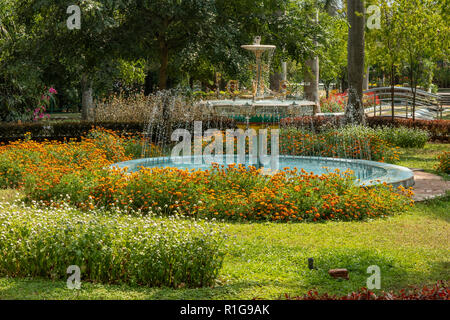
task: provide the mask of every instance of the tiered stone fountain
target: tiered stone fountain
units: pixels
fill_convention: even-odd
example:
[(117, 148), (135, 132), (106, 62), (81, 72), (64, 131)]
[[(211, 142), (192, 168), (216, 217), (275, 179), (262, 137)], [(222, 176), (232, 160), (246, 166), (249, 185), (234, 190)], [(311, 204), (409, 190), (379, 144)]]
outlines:
[[(251, 94), (234, 99), (209, 101), (203, 102), (205, 113), (245, 119), (246, 123), (240, 124), (241, 129), (244, 124), (258, 131), (261, 127), (276, 126), (279, 118), (312, 115), (315, 103), (311, 101), (286, 99), (286, 95), (278, 94), (278, 98), (273, 98), (274, 94), (268, 88), (266, 79), (269, 69), (271, 55), (276, 47), (272, 45), (260, 45), (260, 37), (257, 37), (252, 45), (243, 45), (242, 48), (254, 52), (256, 59), (256, 63), (254, 67), (255, 72)], [(358, 159), (342, 159), (326, 158), (314, 155), (314, 149), (311, 156), (298, 156), (280, 155), (273, 158), (277, 161), (271, 161), (269, 165), (262, 166), (258, 160), (256, 166), (262, 168), (262, 174), (272, 174), (282, 168), (294, 168), (301, 169), (318, 174), (323, 174), (338, 169), (342, 172), (348, 169), (352, 170), (357, 179), (355, 183), (368, 186), (383, 183), (391, 184), (396, 187), (400, 185), (408, 187), (414, 184), (413, 172), (406, 168), (388, 164)], [(113, 167), (126, 168), (134, 172), (142, 167), (175, 167), (183, 169), (211, 169), (211, 163), (203, 155), (189, 156), (173, 157), (167, 156), (151, 158), (145, 158), (114, 164)], [(234, 163), (241, 163), (247, 166), (256, 164), (247, 154), (243, 159), (238, 156), (232, 159)], [(260, 122), (256, 124), (249, 119), (257, 117), (273, 120)], [(263, 64), (263, 55), (269, 52), (269, 64)], [(217, 163), (228, 163), (226, 157), (222, 156)], [(152, 137), (155, 130), (148, 130), (147, 135)], [(156, 133), (161, 133), (157, 126)], [(271, 148), (272, 156), (275, 148)], [(365, 141), (357, 141), (361, 144)]]
[[(241, 96), (237, 99), (219, 100), (212, 100), (204, 102), (205, 106), (211, 113), (222, 116), (241, 117), (247, 118), (247, 123), (251, 117), (259, 117), (265, 119), (275, 117), (290, 117), (312, 115), (315, 104), (315, 102), (304, 100), (286, 99), (286, 95), (282, 93), (278, 94), (278, 98), (274, 98), (274, 93), (269, 90), (266, 84), (266, 79), (270, 65), (271, 57), (277, 46), (272, 45), (261, 45), (261, 37), (255, 37), (254, 43), (250, 45), (242, 45), (241, 47), (254, 53), (256, 58), (256, 63), (254, 67), (255, 74), (252, 83), (252, 90), (251, 95)], [(265, 54), (269, 55), (269, 62), (266, 66), (262, 61)]]

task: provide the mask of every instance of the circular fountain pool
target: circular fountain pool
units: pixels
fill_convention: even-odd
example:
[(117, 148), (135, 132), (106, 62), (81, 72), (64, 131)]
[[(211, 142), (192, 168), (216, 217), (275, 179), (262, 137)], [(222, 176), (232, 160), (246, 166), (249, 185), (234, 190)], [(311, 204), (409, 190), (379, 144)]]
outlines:
[[(401, 185), (407, 188), (414, 185), (414, 179), (413, 172), (407, 168), (390, 164), (364, 160), (352, 159), (342, 159), (315, 157), (291, 156), (279, 156), (279, 163), (278, 168), (283, 169), (287, 168), (292, 169), (304, 170), (309, 173), (312, 172), (315, 174), (320, 175), (335, 171), (337, 168), (341, 172), (351, 170), (356, 179), (354, 183), (367, 186), (386, 183), (396, 187)], [(203, 157), (199, 156), (193, 156), (191, 157), (163, 157), (139, 159), (114, 164), (112, 167), (121, 168), (126, 168), (132, 172), (137, 171), (142, 167), (154, 168), (157, 167), (173, 167), (181, 169), (190, 169), (202, 170), (211, 169), (211, 164), (204, 161)], [(275, 172), (268, 166), (264, 166), (264, 172)], [(249, 165), (249, 158), (247, 157), (245, 163)], [(223, 157), (223, 164), (231, 162), (225, 162), (225, 157)]]

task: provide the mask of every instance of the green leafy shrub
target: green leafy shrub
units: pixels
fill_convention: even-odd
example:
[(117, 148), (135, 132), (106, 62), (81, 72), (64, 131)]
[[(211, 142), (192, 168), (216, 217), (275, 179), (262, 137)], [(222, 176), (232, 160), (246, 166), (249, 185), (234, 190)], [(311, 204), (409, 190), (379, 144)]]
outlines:
[(408, 148), (423, 148), (430, 137), (429, 133), (425, 130), (415, 128), (386, 126), (373, 128), (365, 126), (347, 126), (337, 130), (339, 133), (346, 137), (350, 142), (353, 141), (359, 142), (364, 140), (369, 141), (375, 137), (377, 137), (395, 147)]
[(54, 279), (67, 279), (66, 269), (72, 264), (81, 267), (81, 280), (105, 283), (124, 283), (150, 286), (191, 287), (209, 286), (213, 284), (223, 261), (225, 236), (222, 229), (211, 222), (192, 222), (177, 218), (135, 217), (119, 214), (101, 214), (97, 212), (83, 213), (68, 207), (57, 209), (39, 209), (35, 207), (28, 208), (23, 206), (0, 203), (0, 251), (2, 255), (0, 262), (0, 272), (1, 276), (22, 277), (44, 277)]
[(430, 137), (430, 134), (425, 130), (420, 129), (416, 128), (400, 127), (389, 127), (385, 126), (385, 127), (375, 129), (382, 139), (392, 144), (392, 145), (404, 148), (423, 148)]

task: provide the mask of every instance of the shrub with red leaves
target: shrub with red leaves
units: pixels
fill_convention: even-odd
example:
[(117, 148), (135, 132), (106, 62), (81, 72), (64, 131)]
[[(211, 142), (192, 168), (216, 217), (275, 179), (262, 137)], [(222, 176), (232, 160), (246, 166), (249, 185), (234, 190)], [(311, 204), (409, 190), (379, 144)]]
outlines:
[(316, 291), (312, 290), (303, 296), (291, 297), (289, 295), (285, 295), (286, 300), (450, 300), (450, 291), (449, 282), (441, 281), (430, 287), (426, 286), (422, 288), (413, 288), (408, 290), (404, 289), (399, 291), (398, 293), (390, 292), (386, 292), (376, 293), (371, 291), (366, 288), (363, 288), (356, 292), (353, 292), (345, 296), (339, 296), (326, 294), (320, 294)]

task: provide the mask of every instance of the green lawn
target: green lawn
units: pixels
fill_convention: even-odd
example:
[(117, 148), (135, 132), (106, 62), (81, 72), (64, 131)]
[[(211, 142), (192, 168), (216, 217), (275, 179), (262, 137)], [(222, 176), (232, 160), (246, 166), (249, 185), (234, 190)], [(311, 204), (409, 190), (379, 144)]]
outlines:
[(396, 164), (410, 168), (424, 169), (426, 171), (434, 174), (438, 174), (449, 180), (449, 175), (438, 173), (435, 169), (438, 164), (436, 157), (444, 151), (450, 151), (450, 144), (432, 143), (427, 143), (423, 149), (413, 148), (404, 148), (400, 149), (400, 161)]
[[(450, 279), (450, 206), (450, 196), (424, 204), (418, 204), (408, 213), (387, 219), (365, 222), (310, 224), (229, 224), (229, 233), (234, 236), (217, 284), (214, 288), (191, 289), (146, 288), (95, 284), (83, 282), (81, 291), (72, 291), (66, 288), (65, 281), (54, 281), (39, 279), (22, 279), (0, 278), (0, 299), (229, 299), (276, 298), (284, 293), (301, 294), (313, 288), (325, 292), (345, 294), (365, 285), (367, 276), (366, 271), (368, 266), (376, 264), (382, 269), (382, 290), (398, 289), (411, 285), (430, 284), (438, 280)], [(342, 268), (350, 270), (350, 281), (334, 280), (327, 273), (329, 268)], [(312, 271), (307, 268), (308, 257), (315, 257), (317, 269)]]
[[(450, 193), (444, 198), (418, 204), (407, 213), (389, 218), (365, 222), (338, 222), (314, 224), (301, 223), (295, 224), (263, 223), (241, 224), (228, 224), (228, 233), (232, 235), (227, 256), (215, 287), (198, 289), (177, 289), (137, 287), (83, 283), (80, 291), (67, 290), (65, 281), (53, 281), (42, 279), (26, 279), (0, 278), (0, 299), (228, 299), (277, 298), (286, 293), (293, 295), (303, 294), (312, 289), (335, 294), (346, 294), (366, 285), (368, 265), (378, 265), (381, 269), (381, 290), (396, 290), (412, 285), (432, 284), (439, 280), (450, 280)], [(401, 165), (433, 171), (434, 162), (433, 156), (447, 146), (428, 144), (425, 150), (402, 150)], [(350, 273), (350, 281), (332, 279), (327, 272), (330, 268), (347, 268)], [(10, 202), (17, 196), (15, 191), (1, 191), (0, 197)], [(314, 257), (317, 270), (309, 270), (306, 263), (309, 257)]]

